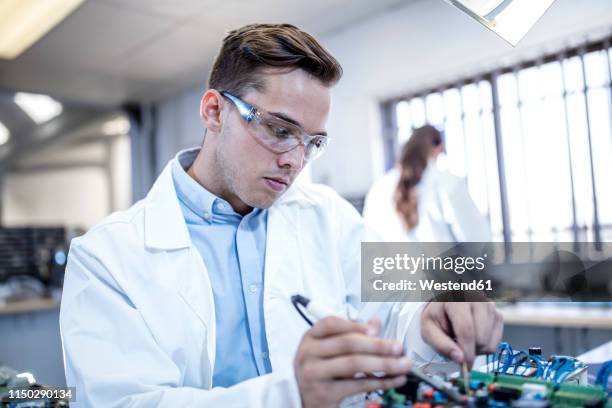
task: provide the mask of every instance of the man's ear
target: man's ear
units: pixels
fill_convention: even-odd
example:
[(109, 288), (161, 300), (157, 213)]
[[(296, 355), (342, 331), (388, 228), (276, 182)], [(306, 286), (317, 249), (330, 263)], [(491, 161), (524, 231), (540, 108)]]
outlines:
[(213, 132), (219, 132), (221, 128), (222, 120), (223, 97), (217, 90), (209, 89), (204, 94), (201, 100), (200, 109), (200, 115), (207, 129)]

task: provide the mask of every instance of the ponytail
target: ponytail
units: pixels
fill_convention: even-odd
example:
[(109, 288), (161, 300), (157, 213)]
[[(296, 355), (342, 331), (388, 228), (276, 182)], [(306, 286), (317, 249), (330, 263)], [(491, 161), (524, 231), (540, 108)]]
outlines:
[(401, 221), (407, 230), (413, 229), (418, 223), (418, 212), (416, 188), (421, 179), (427, 165), (431, 150), (442, 143), (442, 138), (440, 132), (432, 126), (428, 125), (414, 130), (412, 135), (402, 149), (400, 160), (400, 177), (395, 194), (395, 206)]

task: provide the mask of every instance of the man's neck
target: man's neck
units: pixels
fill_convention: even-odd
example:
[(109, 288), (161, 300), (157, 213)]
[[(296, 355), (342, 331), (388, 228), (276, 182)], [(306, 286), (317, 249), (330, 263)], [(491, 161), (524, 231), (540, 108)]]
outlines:
[(242, 215), (245, 215), (252, 211), (253, 208), (244, 203), (239, 197), (231, 193), (218, 182), (213, 175), (218, 174), (214, 167), (214, 157), (205, 157), (204, 150), (202, 148), (187, 171), (187, 174), (207, 190), (216, 196), (223, 199), (229, 203), (236, 212)]

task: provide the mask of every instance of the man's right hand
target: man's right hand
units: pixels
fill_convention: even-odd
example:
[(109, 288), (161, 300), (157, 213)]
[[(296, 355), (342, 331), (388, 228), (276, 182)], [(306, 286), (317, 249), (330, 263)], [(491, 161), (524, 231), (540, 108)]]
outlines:
[[(402, 343), (377, 337), (381, 324), (374, 320), (365, 325), (337, 317), (328, 317), (319, 321), (304, 335), (297, 351), (294, 363), (295, 372), (304, 408), (317, 407), (317, 408), (336, 407), (345, 398), (359, 393), (402, 386), (406, 380), (405, 376), (410, 370), (410, 361), (401, 355), (404, 353)], [(362, 377), (355, 378), (356, 374), (385, 372), (385, 378)]]

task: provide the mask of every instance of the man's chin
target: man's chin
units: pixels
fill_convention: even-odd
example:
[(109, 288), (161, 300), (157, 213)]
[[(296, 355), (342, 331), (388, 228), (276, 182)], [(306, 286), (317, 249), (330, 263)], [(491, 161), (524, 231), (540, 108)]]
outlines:
[(249, 202), (245, 201), (248, 205), (254, 208), (266, 209), (270, 207), (284, 195), (287, 190), (286, 189), (279, 193), (267, 192), (249, 201)]

